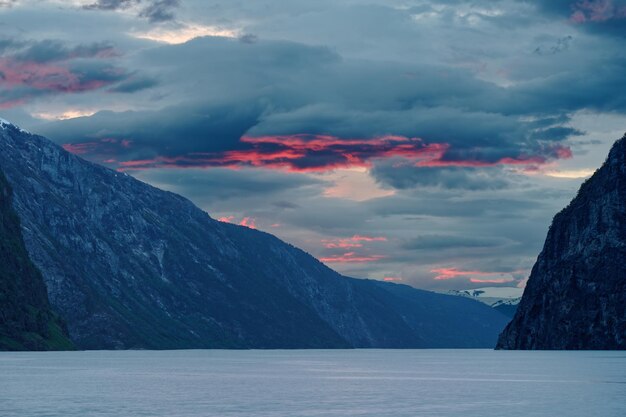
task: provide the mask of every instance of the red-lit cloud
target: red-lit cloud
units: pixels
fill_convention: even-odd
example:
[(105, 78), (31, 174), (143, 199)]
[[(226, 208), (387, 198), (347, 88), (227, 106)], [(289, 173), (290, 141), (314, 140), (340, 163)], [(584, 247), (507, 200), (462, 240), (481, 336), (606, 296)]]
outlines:
[(501, 283), (512, 282), (514, 278), (508, 277), (504, 277), (504, 275), (510, 275), (510, 273), (500, 272), (488, 272), (476, 270), (460, 270), (457, 268), (437, 268), (430, 271), (437, 275), (433, 278), (436, 280), (449, 280), (459, 278), (469, 278), (469, 281), (473, 283)]
[(251, 217), (245, 217), (243, 218), (237, 223), (235, 219), (235, 216), (222, 216), (224, 217), (219, 217), (217, 220), (221, 222), (237, 224), (241, 226), (244, 226), (252, 229), (256, 229), (256, 219)]
[(67, 151), (77, 155), (86, 156), (99, 160), (99, 162), (115, 166), (118, 164), (117, 159), (120, 154), (124, 152), (132, 146), (132, 142), (124, 139), (120, 140), (113, 138), (104, 138), (97, 141), (78, 143), (73, 144), (71, 143), (63, 144), (62, 147)]
[(186, 155), (167, 157), (163, 156), (152, 159), (140, 160), (132, 160), (120, 163), (119, 170), (177, 167), (229, 167), (252, 166), (303, 172), (327, 171), (337, 168), (360, 167), (369, 167), (375, 158), (401, 157), (419, 160), (426, 160), (440, 157), (449, 146), (440, 144), (427, 144), (419, 138), (410, 138), (399, 136), (387, 136), (369, 139), (343, 139), (333, 136), (300, 134), (287, 136), (242, 137), (240, 141), (247, 148), (216, 153), (193, 153)]
[(512, 278), (502, 278), (486, 279), (474, 278), (470, 278), (470, 282), (473, 283), (479, 283), (502, 284), (512, 282), (515, 280)]
[(330, 249), (339, 248), (347, 249), (352, 248), (359, 248), (364, 246), (362, 242), (366, 242), (387, 241), (387, 237), (372, 237), (368, 236), (354, 235), (353, 237), (347, 238), (323, 239), (322, 242), (325, 247)]
[(384, 276), (383, 281), (388, 282), (398, 282), (403, 281), (403, 278), (399, 277), (385, 277)]
[(245, 217), (240, 221), (239, 225), (242, 226), (244, 226), (249, 228), (256, 229), (256, 220), (253, 218), (249, 217)]
[(386, 257), (382, 255), (359, 255), (354, 252), (348, 252), (340, 255), (329, 256), (320, 258), (321, 261), (327, 263), (366, 263), (378, 261)]
[[(425, 143), (422, 139), (399, 136), (385, 136), (367, 139), (344, 139), (332, 136), (302, 134), (287, 136), (242, 137), (240, 143), (247, 148), (214, 153), (200, 152), (174, 156), (160, 156), (149, 159), (120, 160), (116, 168), (121, 171), (157, 168), (198, 168), (221, 167), (235, 168), (249, 166), (300, 172), (321, 172), (339, 168), (368, 167), (376, 160), (387, 158), (402, 158), (410, 161), (418, 167), (484, 167), (500, 165), (526, 166), (530, 167), (545, 164), (553, 160), (572, 158), (571, 149), (560, 145), (551, 145), (532, 154), (503, 157), (490, 160), (484, 160), (473, 157), (451, 159), (447, 153), (452, 147), (445, 143)], [(104, 144), (92, 143), (88, 145), (82, 144), (68, 145), (68, 150), (73, 151), (98, 153), (97, 147)], [(82, 146), (82, 148), (72, 148), (72, 146)]]
[[(360, 254), (354, 251), (354, 249), (363, 248), (366, 244), (374, 242), (386, 242), (388, 238), (380, 236), (366, 236), (357, 234), (347, 238), (342, 238), (324, 239), (321, 241), (324, 247), (328, 249), (343, 249), (342, 253), (337, 255), (331, 255), (320, 258), (321, 261), (329, 263), (361, 263), (374, 262), (384, 258), (386, 256), (378, 255)], [(345, 250), (352, 250), (349, 252), (345, 252)]]
[(54, 93), (74, 93), (95, 90), (117, 81), (123, 77), (123, 71), (112, 67), (101, 70), (103, 72), (92, 76), (72, 71), (66, 62), (46, 62), (24, 61), (9, 57), (2, 57), (0, 61), (0, 88), (4, 90), (0, 96), (0, 108), (8, 108), (22, 104), (29, 99), (36, 96)]

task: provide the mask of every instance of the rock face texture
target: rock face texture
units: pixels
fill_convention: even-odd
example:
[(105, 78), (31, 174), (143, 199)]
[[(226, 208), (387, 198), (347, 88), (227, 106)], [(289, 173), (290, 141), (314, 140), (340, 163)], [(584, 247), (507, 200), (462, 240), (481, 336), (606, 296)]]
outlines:
[(566, 208), (556, 215), (550, 228), (543, 249), (533, 269), (521, 302), (514, 318), (498, 339), (497, 349), (626, 349), (626, 135), (615, 143), (604, 165), (582, 185), (576, 197)]
[(216, 221), (183, 197), (156, 189), (131, 177), (85, 161), (40, 136), (31, 135), (11, 125), (0, 128), (0, 166), (14, 189), (14, 207), (21, 219), (24, 238), (32, 260), (42, 271), (53, 307), (67, 323), (72, 340), (81, 349), (264, 348), (441, 347), (491, 347), (507, 320), (503, 315), (475, 301), (417, 290), (408, 287), (343, 277), (304, 252), (266, 233)]
[(22, 238), (19, 219), (12, 207), (12, 191), (4, 176), (0, 171), (0, 350), (59, 350), (72, 349), (72, 345), (67, 335), (67, 331), (61, 321), (51, 310), (42, 276), (30, 260)]

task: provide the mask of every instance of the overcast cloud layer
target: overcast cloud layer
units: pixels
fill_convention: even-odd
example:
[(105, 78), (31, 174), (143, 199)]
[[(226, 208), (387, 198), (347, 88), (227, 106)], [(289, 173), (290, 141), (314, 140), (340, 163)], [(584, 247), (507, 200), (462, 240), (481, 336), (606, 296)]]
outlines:
[(264, 229), (312, 253), (333, 268), (352, 276), (401, 281), (422, 288), (446, 290), (496, 285), (523, 286), (541, 246), (551, 219), (573, 196), (581, 182), (601, 164), (613, 141), (626, 131), (626, 49), (626, 0), (496, 1), (345, 0), (291, 1), (95, 0), (56, 1), (18, 0), (0, 2), (0, 116), (49, 137), (72, 152), (188, 197), (217, 219)]

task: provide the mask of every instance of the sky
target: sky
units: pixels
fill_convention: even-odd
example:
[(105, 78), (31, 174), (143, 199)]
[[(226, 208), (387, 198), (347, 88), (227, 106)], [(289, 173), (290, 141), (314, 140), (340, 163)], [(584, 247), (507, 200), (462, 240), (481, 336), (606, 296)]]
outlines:
[(626, 132), (626, 0), (444, 0), (289, 0), (221, 1), (201, 0), (0, 0), (0, 116), (31, 131), (48, 137), (71, 152), (164, 189), (184, 195), (217, 219), (267, 231), (311, 253), (329, 266), (349, 276), (394, 281), (438, 291), (496, 286), (523, 287), (541, 247), (552, 217), (572, 199), (581, 183), (601, 165), (613, 142)]

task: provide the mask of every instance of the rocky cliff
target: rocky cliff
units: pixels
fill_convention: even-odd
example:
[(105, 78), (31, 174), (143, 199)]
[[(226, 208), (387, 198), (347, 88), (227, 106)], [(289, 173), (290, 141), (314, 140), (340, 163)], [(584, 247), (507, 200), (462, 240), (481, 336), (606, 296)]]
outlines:
[(582, 185), (576, 197), (565, 209), (556, 215), (550, 228), (542, 251), (533, 269), (521, 302), (514, 318), (501, 335), (497, 347), (503, 349), (626, 349), (626, 135), (615, 143), (604, 165)]
[(51, 310), (42, 276), (29, 259), (22, 237), (19, 220), (12, 207), (12, 192), (4, 176), (0, 171), (0, 350), (63, 350), (72, 348), (64, 325)]
[(7, 123), (0, 131), (0, 165), (14, 189), (14, 206), (21, 219), (23, 233), (31, 258), (43, 273), (52, 305), (67, 322), (72, 340), (83, 349), (168, 348), (323, 348), (358, 347), (484, 347), (493, 346), (507, 319), (501, 314), (477, 302), (413, 289), (408, 287), (342, 277), (306, 253), (266, 233), (216, 221), (183, 197), (156, 189), (131, 177), (82, 160), (42, 137), (29, 134)]

